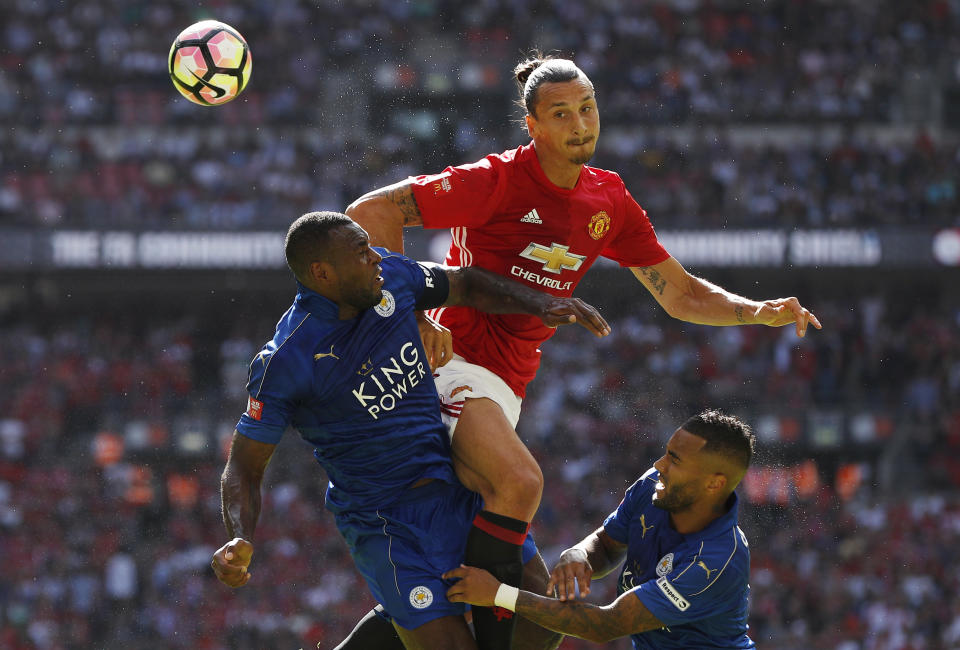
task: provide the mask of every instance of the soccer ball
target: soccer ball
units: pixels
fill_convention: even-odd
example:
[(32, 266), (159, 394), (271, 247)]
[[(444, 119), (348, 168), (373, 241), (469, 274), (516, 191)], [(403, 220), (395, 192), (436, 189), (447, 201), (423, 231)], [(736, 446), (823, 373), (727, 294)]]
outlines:
[(174, 84), (178, 91), (189, 100), (200, 105), (210, 106), (223, 104), (237, 97), (243, 90), (250, 78), (252, 63), (248, 45), (239, 32), (224, 23), (213, 20), (205, 20), (192, 25), (181, 32), (171, 46), (168, 61), (168, 69)]

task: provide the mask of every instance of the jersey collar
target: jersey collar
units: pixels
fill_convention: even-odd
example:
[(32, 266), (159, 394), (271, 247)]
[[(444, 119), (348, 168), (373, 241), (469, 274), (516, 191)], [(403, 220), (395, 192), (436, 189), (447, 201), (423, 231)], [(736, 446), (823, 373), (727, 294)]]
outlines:
[(727, 531), (732, 527), (736, 526), (738, 521), (738, 511), (739, 499), (737, 493), (733, 492), (726, 503), (728, 507), (727, 512), (711, 522), (707, 527), (700, 531), (686, 536), (689, 539), (706, 539), (723, 533)]
[(296, 303), (316, 318), (336, 320), (339, 318), (339, 307), (335, 302), (304, 286), (298, 280), (297, 285), (298, 291), (294, 302)]

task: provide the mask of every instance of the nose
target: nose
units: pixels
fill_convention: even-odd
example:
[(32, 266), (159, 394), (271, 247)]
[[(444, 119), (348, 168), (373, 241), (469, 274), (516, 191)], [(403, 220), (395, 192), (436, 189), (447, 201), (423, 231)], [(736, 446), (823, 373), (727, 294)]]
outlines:
[(586, 129), (584, 120), (582, 115), (578, 111), (574, 120), (574, 133), (578, 135), (584, 133)]
[(666, 459), (666, 454), (657, 460), (654, 464), (654, 468), (662, 475), (664, 475), (667, 466)]
[(379, 264), (383, 259), (381, 255), (375, 250), (371, 248), (370, 250), (371, 254), (371, 264), (375, 265)]

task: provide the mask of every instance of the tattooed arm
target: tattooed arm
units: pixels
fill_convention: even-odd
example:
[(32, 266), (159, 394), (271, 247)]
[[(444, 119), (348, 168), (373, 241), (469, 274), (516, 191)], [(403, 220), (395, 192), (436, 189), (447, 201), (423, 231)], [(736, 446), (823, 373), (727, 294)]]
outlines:
[[(581, 638), (597, 643), (604, 643), (617, 638), (661, 628), (663, 624), (657, 619), (632, 591), (626, 592), (609, 605), (600, 606), (580, 601), (561, 601), (520, 590), (515, 609), (516, 613), (547, 629), (564, 634)], [(481, 606), (492, 606), (500, 583), (489, 572), (473, 567), (461, 567), (443, 574), (444, 579), (458, 579), (447, 592), (447, 598), (452, 602), (466, 602)]]
[(372, 191), (355, 200), (346, 210), (346, 214), (367, 231), (372, 245), (385, 247), (396, 252), (403, 253), (403, 227), (422, 225), (422, 217), (411, 187), (409, 179)]
[(777, 327), (795, 323), (797, 336), (804, 336), (808, 323), (820, 330), (821, 324), (815, 315), (801, 305), (795, 297), (774, 299), (758, 302), (730, 292), (701, 278), (691, 275), (671, 256), (662, 263), (647, 267), (632, 267), (631, 270), (669, 315), (675, 318), (694, 323), (718, 326), (750, 324), (760, 324)]

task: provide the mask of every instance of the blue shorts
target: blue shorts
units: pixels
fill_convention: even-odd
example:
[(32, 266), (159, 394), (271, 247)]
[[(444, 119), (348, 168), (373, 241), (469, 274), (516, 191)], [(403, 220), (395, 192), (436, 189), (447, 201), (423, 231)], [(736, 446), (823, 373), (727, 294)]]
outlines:
[[(406, 491), (398, 501), (386, 508), (369, 512), (349, 512), (336, 515), (336, 525), (347, 543), (357, 568), (364, 577), (374, 597), (397, 624), (406, 629), (413, 629), (440, 617), (464, 614), (468, 606), (449, 602), (445, 595), (452, 582), (443, 580), (440, 575), (462, 564), (468, 534), (475, 516), (483, 508), (480, 496), (460, 485), (435, 480), (424, 486)], [(537, 554), (532, 536), (528, 535), (523, 548), (524, 563)]]

